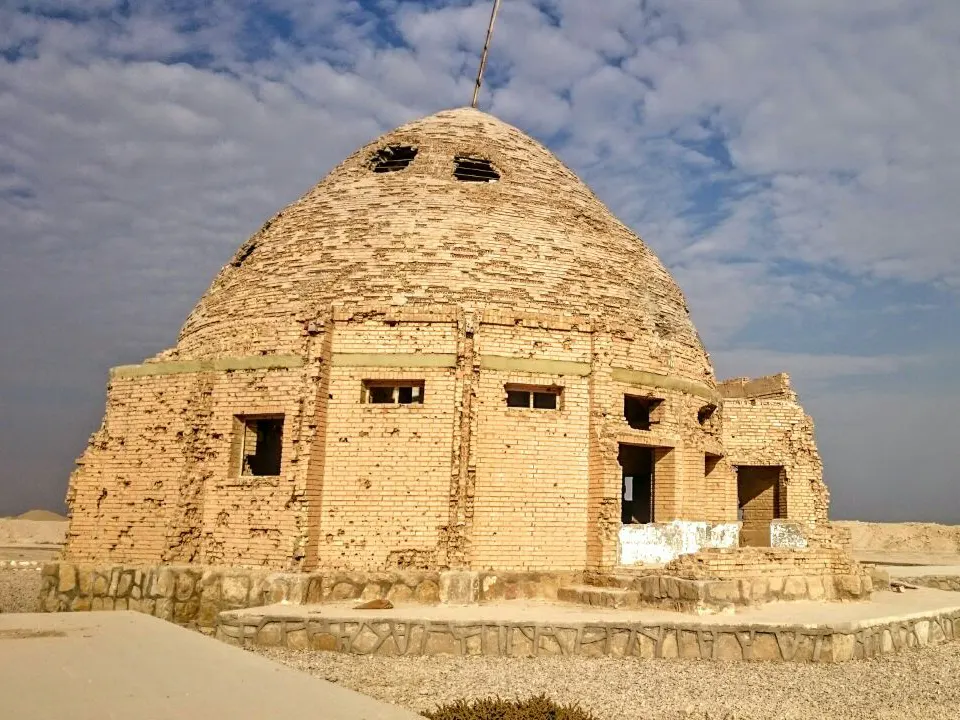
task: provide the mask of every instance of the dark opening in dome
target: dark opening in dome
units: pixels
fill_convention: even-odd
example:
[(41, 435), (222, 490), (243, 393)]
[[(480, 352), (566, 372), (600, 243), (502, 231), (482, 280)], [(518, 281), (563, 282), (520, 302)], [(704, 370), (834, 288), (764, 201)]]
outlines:
[(378, 173), (396, 172), (407, 168), (416, 156), (418, 151), (416, 147), (410, 146), (388, 146), (377, 151), (371, 159), (371, 165), (373, 172)]
[(490, 161), (485, 159), (457, 156), (455, 160), (454, 176), (460, 181), (475, 182), (494, 182), (500, 179), (500, 174), (495, 170)]

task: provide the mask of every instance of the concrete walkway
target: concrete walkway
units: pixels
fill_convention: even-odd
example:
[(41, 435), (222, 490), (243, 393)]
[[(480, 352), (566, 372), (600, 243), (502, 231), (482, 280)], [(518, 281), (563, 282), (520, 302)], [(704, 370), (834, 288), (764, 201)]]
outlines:
[(653, 609), (610, 609), (543, 601), (519, 600), (469, 606), (431, 605), (400, 605), (390, 610), (355, 610), (357, 601), (310, 605), (274, 605), (229, 611), (230, 616), (271, 617), (376, 621), (380, 620), (458, 623), (525, 623), (553, 624), (612, 623), (679, 624), (709, 628), (713, 626), (830, 628), (837, 631), (846, 632), (885, 623), (925, 617), (934, 614), (960, 613), (960, 594), (925, 588), (920, 588), (902, 593), (877, 592), (869, 602), (800, 601), (769, 604), (741, 609), (736, 614), (692, 615)]
[(163, 621), (133, 612), (60, 614), (0, 614), (0, 717), (4, 720), (164, 720), (301, 720), (413, 720), (420, 716), (316, 678)]
[(888, 572), (891, 578), (913, 577), (936, 576), (941, 576), (960, 577), (960, 565), (926, 565), (922, 566), (906, 565), (890, 565), (882, 568)]

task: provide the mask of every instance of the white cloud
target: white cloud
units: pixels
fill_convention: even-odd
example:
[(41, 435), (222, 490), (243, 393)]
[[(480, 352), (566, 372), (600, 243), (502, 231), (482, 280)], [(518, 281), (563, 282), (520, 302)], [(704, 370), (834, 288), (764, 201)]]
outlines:
[[(510, 0), (499, 19), (482, 106), (544, 139), (666, 260), (684, 287), (705, 340), (729, 374), (791, 371), (800, 383), (827, 383), (839, 377), (880, 377), (914, 367), (912, 357), (863, 358), (841, 345), (790, 355), (773, 353), (755, 336), (748, 352), (728, 350), (750, 324), (810, 313), (826, 324), (859, 282), (921, 282), (943, 287), (947, 304), (960, 288), (960, 152), (954, 138), (960, 112), (960, 5), (930, 0), (884, 0), (868, 4), (819, 0), (608, 0), (604, 2)], [(269, 214), (296, 197), (353, 149), (400, 122), (469, 100), (491, 4), (477, 0), (432, 9), (415, 2), (380, 2), (378, 14), (359, 2), (275, 0), (256, 5), (289, 16), (284, 32), (222, 0), (212, 0), (175, 11), (180, 4), (132, 4), (129, 17), (113, 12), (112, 2), (30, 3), (0, 7), (0, 51), (23, 53), (18, 60), (0, 59), (0, 303), (0, 332), (21, 341), (0, 356), (8, 387), (39, 388), (52, 373), (68, 388), (90, 387), (98, 404), (105, 365), (137, 360), (171, 343), (179, 323), (221, 263)], [(38, 15), (66, 9), (88, 18), (81, 23)], [(382, 33), (406, 42), (396, 48)]]

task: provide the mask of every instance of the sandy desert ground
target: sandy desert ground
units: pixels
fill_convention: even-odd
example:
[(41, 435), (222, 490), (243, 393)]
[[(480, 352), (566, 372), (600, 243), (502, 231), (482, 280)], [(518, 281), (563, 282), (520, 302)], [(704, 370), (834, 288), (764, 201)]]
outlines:
[[(523, 696), (545, 692), (562, 702), (577, 702), (595, 713), (599, 720), (630, 718), (719, 720), (800, 719), (806, 720), (931, 718), (960, 720), (960, 642), (864, 661), (855, 661), (836, 666), (748, 663), (721, 663), (564, 658), (543, 659), (414, 657), (410, 658), (365, 657), (333, 653), (303, 653), (272, 649), (257, 650), (270, 658), (350, 688), (419, 712), (458, 698), (497, 695), (504, 697)], [(55, 556), (65, 531), (65, 522), (34, 512), (32, 518), (0, 518), (0, 564), (0, 604), (0, 612), (36, 611), (40, 579), (39, 569), (8, 565), (31, 551), (41, 560)], [(855, 555), (866, 560), (935, 565), (960, 563), (960, 527), (922, 523), (879, 523), (841, 522), (851, 531)]]
[(40, 570), (31, 563), (47, 561), (57, 557), (64, 541), (67, 524), (65, 518), (46, 510), (33, 510), (13, 518), (0, 518), (0, 612), (33, 612), (39, 610)]

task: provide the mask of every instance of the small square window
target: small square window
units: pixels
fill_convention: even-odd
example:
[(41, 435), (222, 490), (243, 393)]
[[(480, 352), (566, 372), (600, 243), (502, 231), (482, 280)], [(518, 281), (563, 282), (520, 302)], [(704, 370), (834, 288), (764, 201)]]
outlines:
[(403, 405), (422, 404), (424, 396), (424, 383), (420, 381), (389, 381), (369, 380), (364, 382), (363, 402), (371, 404)]
[(556, 387), (534, 386), (505, 386), (507, 406), (513, 408), (519, 408), (553, 410), (559, 409), (562, 388)]
[(239, 461), (235, 461), (239, 467), (239, 474), (245, 476), (279, 476), (281, 472), (283, 421), (283, 416), (261, 417), (237, 416), (235, 425), (238, 436), (237, 441)]

